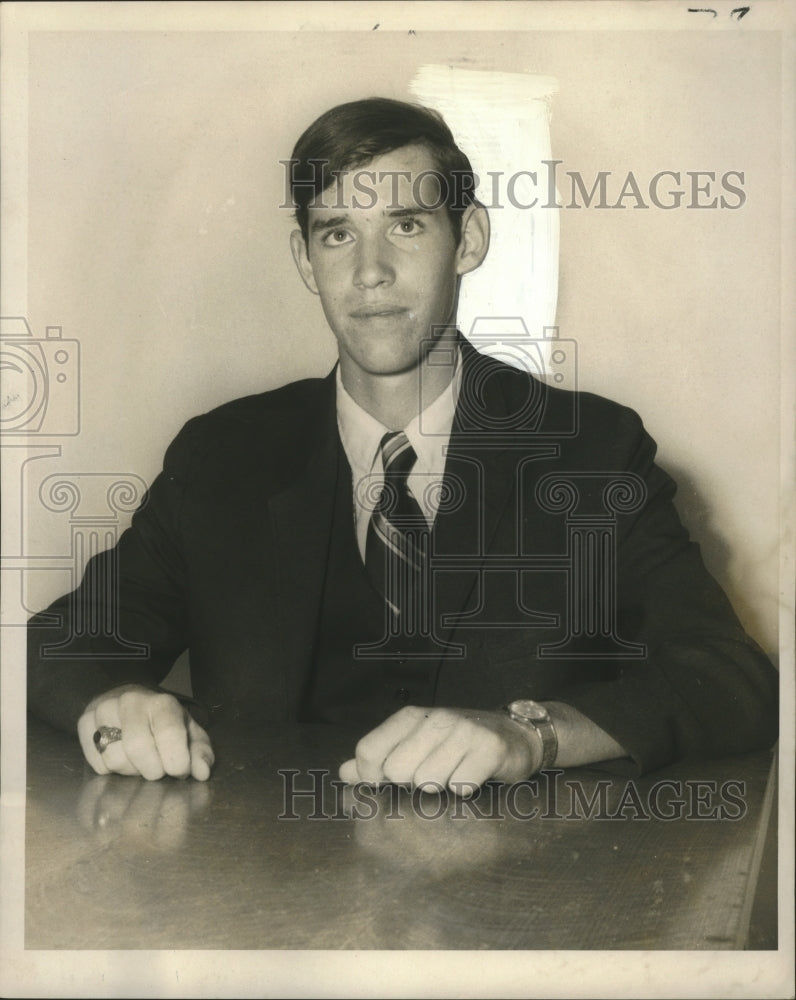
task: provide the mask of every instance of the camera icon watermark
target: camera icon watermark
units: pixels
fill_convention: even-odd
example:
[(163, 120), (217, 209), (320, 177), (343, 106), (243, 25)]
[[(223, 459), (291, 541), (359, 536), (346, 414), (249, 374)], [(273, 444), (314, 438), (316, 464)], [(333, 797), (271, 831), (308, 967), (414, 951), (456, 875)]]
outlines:
[(63, 338), (61, 326), (47, 326), (44, 338), (35, 338), (25, 317), (0, 317), (0, 431), (3, 435), (76, 436), (80, 429), (80, 353), (78, 340)]
[(555, 326), (544, 327), (542, 338), (532, 337), (521, 316), (502, 317), (479, 317), (475, 319), (467, 338), (480, 352), (491, 356), (533, 376), (546, 384), (573, 391), (577, 389), (577, 342), (573, 339), (564, 339), (559, 337), (559, 328)]
[[(578, 369), (578, 353), (576, 340), (560, 337), (558, 326), (543, 327), (542, 337), (532, 337), (521, 316), (491, 316), (475, 318), (466, 339), (481, 355), (481, 364), (468, 368), (457, 387), (457, 418), (459, 432), (474, 444), (499, 448), (520, 446), (542, 437), (552, 438), (571, 437), (577, 434), (579, 424)], [(437, 349), (428, 352), (428, 366), (450, 366), (453, 377), (459, 352), (453, 345), (448, 351)], [(493, 383), (500, 384), (505, 377), (505, 365), (530, 376), (524, 383), (518, 379), (510, 396), (493, 391)], [(434, 433), (423, 424), (423, 414), (430, 400), (423, 399), (421, 383), (420, 433)], [(552, 397), (551, 389), (566, 391)], [(496, 394), (501, 400), (495, 407)]]

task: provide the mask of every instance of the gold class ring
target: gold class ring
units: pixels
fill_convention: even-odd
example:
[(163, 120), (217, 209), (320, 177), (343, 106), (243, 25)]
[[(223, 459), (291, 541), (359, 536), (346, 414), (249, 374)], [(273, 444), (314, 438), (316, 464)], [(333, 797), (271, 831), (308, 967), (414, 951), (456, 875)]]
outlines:
[(122, 731), (119, 727), (105, 726), (100, 726), (95, 732), (93, 736), (94, 743), (100, 755), (111, 743), (122, 740)]

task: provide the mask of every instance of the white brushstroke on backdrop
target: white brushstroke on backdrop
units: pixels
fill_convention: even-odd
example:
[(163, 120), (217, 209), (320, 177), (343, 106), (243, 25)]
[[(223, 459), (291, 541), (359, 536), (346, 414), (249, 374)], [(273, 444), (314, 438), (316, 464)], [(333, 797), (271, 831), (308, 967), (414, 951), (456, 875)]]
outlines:
[[(480, 181), (475, 193), (488, 208), (492, 230), (490, 250), (483, 265), (463, 280), (457, 322), (466, 336), (476, 329), (479, 348), (511, 360), (504, 349), (492, 351), (482, 340), (492, 326), (497, 341), (518, 337), (540, 343), (545, 366), (549, 368), (550, 338), (555, 323), (558, 288), (559, 244), (559, 208), (543, 207), (548, 201), (548, 170), (543, 161), (552, 159), (549, 122), (553, 95), (559, 90), (557, 80), (551, 76), (460, 69), (444, 65), (425, 65), (417, 71), (408, 89), (419, 102), (442, 113), (458, 144), (467, 154)], [(499, 171), (499, 208), (495, 206), (492, 175)], [(508, 182), (515, 176), (513, 203), (508, 198)], [(516, 177), (522, 170), (536, 173), (536, 183), (526, 175)], [(532, 208), (518, 208), (536, 198), (539, 204)], [(520, 317), (525, 323), (508, 322), (508, 317)]]

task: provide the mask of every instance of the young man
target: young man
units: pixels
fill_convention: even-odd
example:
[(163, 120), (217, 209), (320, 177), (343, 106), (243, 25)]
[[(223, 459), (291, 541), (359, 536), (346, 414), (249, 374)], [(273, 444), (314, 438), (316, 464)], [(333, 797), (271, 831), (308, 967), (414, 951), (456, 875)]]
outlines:
[[(776, 673), (740, 626), (673, 511), (673, 482), (653, 463), (655, 447), (635, 414), (606, 400), (557, 390), (475, 351), (455, 329), (459, 281), (482, 262), (490, 244), (488, 213), (474, 200), (471, 165), (435, 112), (375, 98), (334, 108), (309, 127), (294, 149), (292, 182), (299, 228), (291, 236), (292, 254), (307, 289), (318, 295), (338, 346), (339, 366), (325, 379), (307, 380), (229, 404), (189, 422), (166, 453), (164, 468), (116, 549), (91, 561), (80, 589), (50, 608), (63, 618), (58, 630), (36, 615), (30, 626), (29, 707), (57, 725), (76, 726), (86, 758), (98, 773), (208, 777), (214, 759), (209, 737), (176, 698), (157, 689), (179, 653), (190, 647), (193, 696), (215, 717), (327, 722), (358, 726), (364, 735), (340, 771), (345, 781), (435, 783), (467, 794), (488, 779), (519, 780), (541, 769), (630, 756), (645, 771), (687, 754), (737, 753), (772, 744), (776, 734)], [(115, 625), (78, 634), (71, 620), (81, 613)], [(118, 578), (118, 594), (102, 603), (103, 581)], [(579, 516), (595, 528), (590, 535), (572, 529)], [(577, 561), (577, 539), (596, 550)]]

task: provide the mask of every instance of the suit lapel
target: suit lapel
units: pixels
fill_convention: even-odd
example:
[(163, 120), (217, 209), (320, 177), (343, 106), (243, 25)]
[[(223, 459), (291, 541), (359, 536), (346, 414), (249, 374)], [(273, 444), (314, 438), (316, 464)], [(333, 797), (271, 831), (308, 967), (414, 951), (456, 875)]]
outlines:
[(286, 489), (269, 499), (269, 513), (277, 559), (280, 630), (284, 645), (278, 652), (286, 680), (287, 718), (295, 718), (313, 659), (318, 619), (331, 535), (337, 472), (337, 442), (334, 373), (324, 381), (324, 391), (316, 416), (311, 422), (309, 430), (308, 459), (297, 477)]
[[(514, 427), (510, 416), (517, 411), (514, 400), (507, 400), (503, 366), (476, 351), (462, 339), (463, 377), (445, 468), (449, 495), (461, 495), (463, 502), (447, 512), (440, 511), (435, 522), (433, 553), (449, 569), (436, 574), (432, 582), (439, 640), (446, 641), (455, 627), (455, 618), (466, 605), (479, 578), (484, 582), (483, 563), (486, 556), (494, 551), (495, 536), (502, 517), (518, 517), (519, 464), (527, 458), (555, 456), (559, 449), (555, 444), (535, 439), (533, 428)], [(519, 523), (502, 532), (500, 554), (511, 556), (519, 553)], [(527, 383), (523, 382), (524, 392), (527, 398)], [(461, 568), (455, 568), (460, 556)]]

